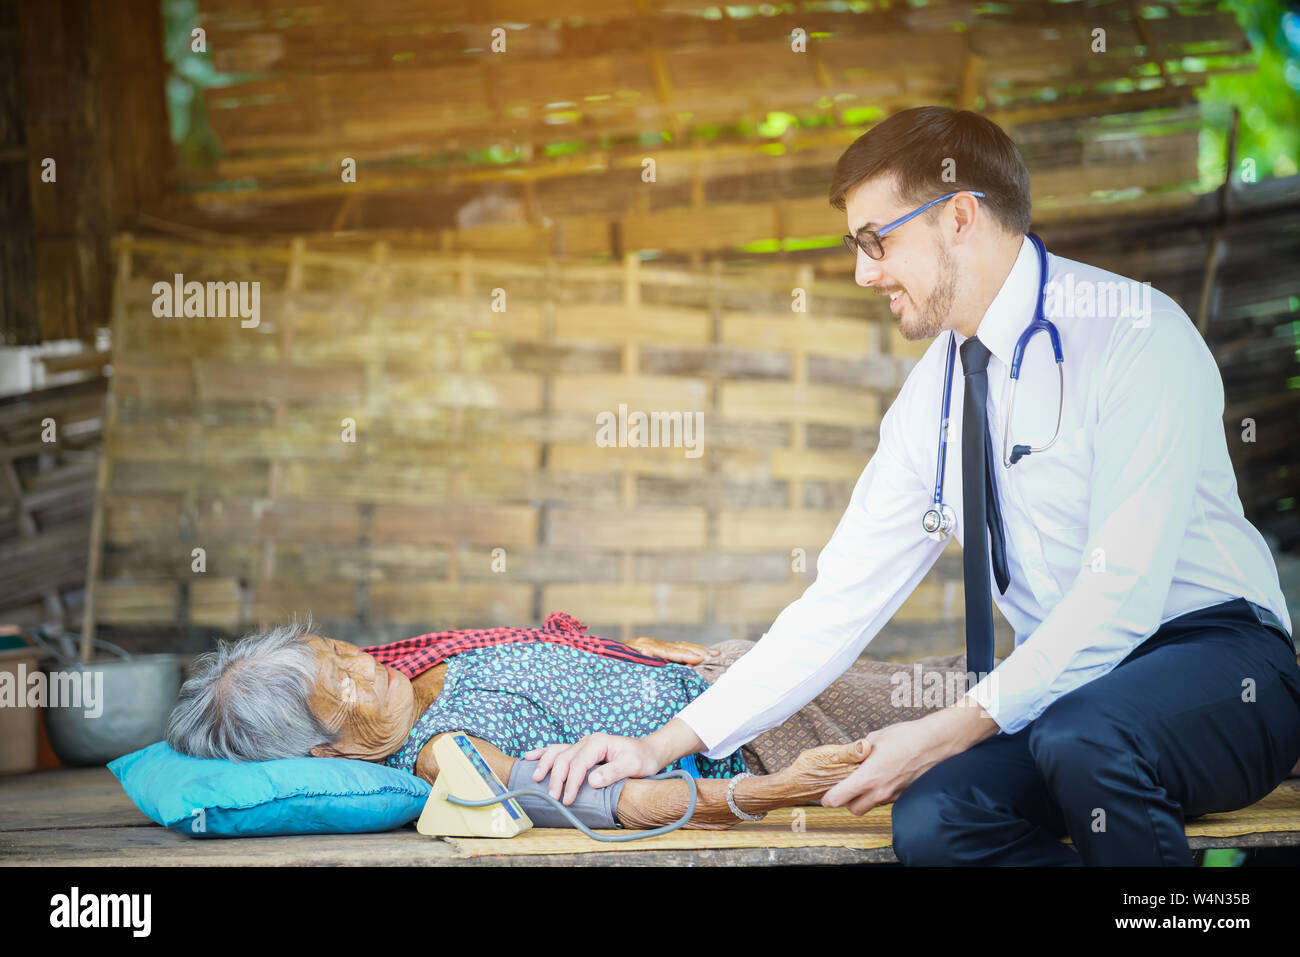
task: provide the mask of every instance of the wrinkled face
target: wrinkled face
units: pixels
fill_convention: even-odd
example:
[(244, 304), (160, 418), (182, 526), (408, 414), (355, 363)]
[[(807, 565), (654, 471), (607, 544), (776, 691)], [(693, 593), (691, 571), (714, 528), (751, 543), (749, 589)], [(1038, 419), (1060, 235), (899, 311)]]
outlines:
[[(952, 309), (960, 284), (958, 266), (940, 229), (929, 221), (934, 210), (944, 210), (947, 204), (941, 204), (881, 236), (883, 258), (875, 261), (859, 249), (856, 254), (855, 280), (859, 285), (872, 287), (884, 294), (898, 294), (890, 303), (891, 312), (897, 317), (902, 335), (909, 340), (931, 338), (946, 328), (951, 328)], [(892, 178), (880, 176), (859, 184), (845, 194), (848, 231), (856, 235), (860, 228), (878, 229), (911, 212), (925, 201), (909, 206), (901, 205), (895, 197)]]
[(342, 757), (373, 761), (380, 761), (397, 751), (406, 740), (414, 721), (414, 691), (409, 679), (398, 671), (378, 663), (374, 658), (349, 643), (312, 635), (306, 639), (317, 653), (319, 670), (310, 701), (311, 710), (328, 726), (340, 730), (341, 737), (333, 744), (314, 747), (311, 754), (318, 757)]

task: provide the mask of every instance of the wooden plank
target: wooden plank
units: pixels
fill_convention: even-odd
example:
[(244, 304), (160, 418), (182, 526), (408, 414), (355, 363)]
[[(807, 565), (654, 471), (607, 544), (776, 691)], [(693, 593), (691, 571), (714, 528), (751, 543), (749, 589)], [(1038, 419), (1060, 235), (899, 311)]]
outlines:
[(787, 483), (760, 477), (735, 478), (711, 473), (698, 478), (682, 478), (674, 476), (640, 475), (636, 476), (635, 499), (638, 506), (674, 506), (693, 505), (713, 507), (783, 508), (789, 499)]
[[(873, 322), (864, 320), (820, 318), (795, 313), (783, 314), (732, 313), (723, 314), (721, 341), (728, 344), (756, 348), (784, 350), (805, 350), (812, 353), (846, 357), (871, 355), (879, 351), (879, 327)], [(885, 309), (877, 302), (870, 318), (883, 318)]]
[(648, 551), (700, 548), (706, 544), (706, 514), (702, 508), (656, 508), (647, 507), (634, 510), (601, 508), (568, 509), (557, 508), (547, 511), (546, 542), (557, 548), (623, 548), (633, 545), (639, 550)]
[(499, 584), (523, 582), (538, 584), (565, 582), (614, 582), (621, 577), (621, 564), (618, 554), (611, 551), (582, 551), (545, 547), (512, 546), (508, 548), (461, 547), (457, 551), (457, 568), (462, 580), (492, 582)]
[(839, 520), (839, 515), (818, 511), (790, 509), (782, 511), (759, 509), (725, 509), (718, 512), (718, 546), (725, 549), (746, 550), (784, 549), (788, 555), (792, 549), (799, 548), (809, 552), (819, 549), (829, 539)]
[(683, 309), (645, 304), (633, 307), (612, 303), (571, 303), (557, 309), (555, 338), (562, 341), (572, 339), (593, 339), (602, 341), (698, 344), (710, 342), (710, 323), (708, 315), (696, 309)]
[(155, 495), (159, 493), (192, 494), (201, 498), (216, 498), (230, 496), (237, 498), (258, 498), (267, 495), (268, 467), (265, 462), (203, 463), (164, 461), (143, 456), (139, 459), (115, 457), (109, 483), (109, 494), (122, 497)]
[(370, 613), (387, 621), (428, 622), (431, 629), (515, 626), (532, 618), (533, 589), (531, 585), (468, 582), (456, 583), (376, 582), (370, 587)]
[(889, 849), (861, 850), (837, 847), (711, 849), (706, 853), (628, 848), (617, 853), (513, 855), (484, 858), (460, 857), (451, 840), (425, 837), (409, 827), (376, 834), (272, 837), (251, 840), (196, 840), (150, 823), (141, 827), (31, 829), (0, 834), (0, 858), (15, 866), (153, 866), (183, 864), (193, 866), (358, 866), (394, 865), (572, 867), (576, 865), (685, 866), (700, 864), (742, 866), (895, 862)]
[(360, 503), (427, 503), (447, 500), (450, 486), (450, 470), (411, 463), (399, 464), (370, 460), (342, 469), (321, 466), (317, 463), (293, 461), (283, 462), (277, 498), (283, 501), (303, 500)]
[(831, 386), (808, 384), (725, 382), (721, 386), (720, 412), (733, 418), (781, 419), (794, 422), (818, 422), (846, 425), (856, 425), (878, 422), (881, 412), (881, 400), (876, 394)]
[(263, 428), (204, 424), (199, 420), (171, 420), (147, 424), (123, 424), (110, 431), (105, 440), (106, 454), (114, 461), (143, 461), (173, 463), (203, 463), (214, 465), (252, 459), (267, 460), (282, 456), (296, 460), (346, 462), (361, 458), (363, 454), (356, 446), (341, 442), (342, 420), (330, 411), (319, 415), (301, 416), (284, 428)]
[(484, 431), (445, 435), (438, 440), (411, 434), (402, 428), (393, 430), (398, 434), (388, 435), (389, 424), (382, 420), (364, 423), (364, 429), (378, 431), (379, 435), (366, 439), (366, 453), (375, 459), (399, 466), (405, 463), (414, 462), (450, 467), (476, 467), (534, 469), (539, 466), (540, 450), (538, 443), (507, 434), (497, 435)]
[(555, 376), (553, 383), (553, 408), (561, 412), (584, 412), (593, 415), (593, 439), (596, 430), (595, 415), (606, 411), (617, 418), (620, 404), (626, 406), (628, 412), (671, 412), (686, 413), (706, 410), (710, 404), (707, 384), (701, 379), (672, 376), (598, 375), (584, 376)]
[(723, 378), (748, 379), (789, 379), (791, 374), (792, 357), (786, 353), (715, 345), (699, 349), (641, 346), (638, 351), (638, 368), (640, 372), (653, 375), (716, 376)]
[(134, 542), (176, 538), (181, 527), (181, 507), (178, 499), (158, 496), (104, 496), (104, 542), (111, 545), (127, 545)]
[(205, 397), (217, 400), (236, 400), (252, 394), (267, 400), (278, 400), (284, 402), (312, 402), (322, 397), (322, 382), (328, 382), (328, 395), (333, 402), (354, 400), (359, 402), (364, 394), (364, 370), (354, 365), (308, 367), (285, 363), (234, 362), (211, 359), (199, 359), (195, 364), (195, 374), (202, 380)]
[[(93, 342), (96, 328), (103, 324), (112, 278), (109, 241), (113, 223), (102, 164), (110, 153), (108, 131), (114, 106), (104, 103), (106, 34), (113, 32), (99, 8), (83, 9), (66, 2), (20, 4), (13, 26), (17, 26), (17, 70), (21, 75), (26, 162), (30, 185), (30, 236), (34, 236), (40, 340), (75, 338)], [(57, 158), (57, 188), (41, 183), (41, 158)], [(131, 174), (123, 168), (123, 180)]]
[(937, 621), (960, 622), (963, 618), (964, 603), (961, 582), (951, 580), (944, 582), (923, 581), (904, 602), (891, 620), (899, 622), (933, 622)]
[(619, 483), (616, 475), (591, 472), (567, 472), (549, 469), (541, 472), (510, 469), (465, 468), (455, 478), (456, 499), (463, 502), (481, 504), (552, 503), (594, 505), (613, 505), (619, 503)]
[(292, 543), (346, 543), (359, 541), (362, 525), (357, 506), (344, 502), (287, 502), (264, 499), (230, 498), (197, 502), (195, 510), (194, 544), (264, 541)]
[(12, 835), (20, 831), (155, 827), (133, 804), (111, 772), (102, 766), (93, 768), (61, 769), (0, 778), (0, 833)]
[(461, 542), (494, 546), (526, 545), (536, 542), (537, 513), (531, 508), (523, 506), (507, 506), (443, 505), (426, 507), (389, 504), (381, 504), (374, 507), (371, 541), (378, 544), (455, 544)]
[(249, 587), (249, 624), (255, 624), (260, 628), (268, 628), (290, 621), (295, 615), (301, 619), (309, 613), (320, 626), (326, 626), (331, 622), (356, 620), (358, 612), (356, 583), (349, 581), (323, 582), (317, 583), (287, 582), (271, 579), (253, 582)]
[[(262, 364), (276, 359), (278, 351), (273, 337), (255, 331), (242, 329), (236, 320), (159, 319), (153, 316), (143, 304), (138, 311), (131, 310), (122, 324), (122, 335), (116, 344), (119, 355), (128, 359), (127, 374), (136, 369), (135, 357), (151, 356), (158, 360), (188, 360), (194, 356), (217, 355)], [(274, 309), (267, 310), (264, 303), (263, 314), (269, 322), (274, 321)], [(142, 370), (145, 375), (162, 373)]]
[(243, 620), (242, 609), (242, 597), (238, 579), (210, 577), (206, 575), (196, 575), (190, 584), (188, 608), (190, 624), (235, 630)]
[(744, 583), (719, 585), (714, 589), (716, 617), (725, 621), (753, 621), (772, 622), (782, 610), (801, 595), (811, 583), (811, 577), (789, 581), (769, 583)]
[(387, 370), (383, 381), (382, 407), (396, 410), (409, 407), (413, 402), (457, 408), (478, 408), (508, 412), (534, 411), (540, 408), (542, 380), (535, 374), (509, 372), (476, 374), (444, 373), (432, 376), (426, 370), (410, 371)]
[(21, 34), (18, 29), (18, 4), (6, 4), (0, 12), (0, 154), (6, 161), (0, 163), (0, 218), (7, 226), (0, 234), (0, 341), (14, 345), (34, 344), (42, 339), (36, 267), (36, 236), (29, 182), (32, 160), (28, 155), (25, 131)]
[(101, 581), (96, 591), (95, 620), (100, 623), (121, 624), (126, 625), (177, 621), (180, 596), (178, 583), (172, 581), (128, 583)]
[[(640, 582), (698, 583), (703, 584), (757, 582), (787, 582), (792, 573), (789, 553), (779, 551), (763, 553), (731, 553), (711, 550), (705, 551), (688, 551), (653, 553), (639, 553), (635, 555), (633, 577)], [(715, 618), (723, 620), (715, 610)]]
[(138, 358), (128, 353), (114, 359), (113, 394), (128, 398), (142, 398), (149, 399), (168, 398), (181, 399), (194, 397), (195, 393), (192, 372), (188, 364), (180, 359), (152, 359)]
[(832, 452), (807, 449), (775, 449), (770, 453), (772, 473), (776, 477), (808, 479), (842, 478), (856, 481), (868, 463), (869, 457), (855, 450), (846, 452)]
[[(20, 866), (171, 865), (346, 865), (410, 863), (479, 866), (606, 864), (643, 865), (684, 864), (703, 865), (867, 863), (895, 860), (889, 848), (859, 851), (844, 847), (764, 848), (656, 851), (625, 844), (616, 851), (551, 855), (513, 855), (469, 858), (457, 857), (455, 841), (425, 838), (410, 827), (375, 834), (271, 837), (248, 840), (197, 840), (151, 823), (134, 807), (106, 768), (58, 769), (0, 779), (0, 856), (7, 864)], [(1300, 827), (1262, 830), (1261, 807), (1293, 800), (1300, 783), (1291, 778), (1253, 808), (1205, 816), (1187, 823), (1188, 842), (1193, 851), (1209, 847), (1279, 847), (1300, 845)], [(1214, 835), (1222, 827), (1236, 832), (1225, 836)]]
[(702, 587), (688, 585), (600, 583), (548, 584), (543, 590), (543, 605), (548, 608), (563, 609), (585, 621), (615, 621), (697, 623), (704, 621), (704, 591)]

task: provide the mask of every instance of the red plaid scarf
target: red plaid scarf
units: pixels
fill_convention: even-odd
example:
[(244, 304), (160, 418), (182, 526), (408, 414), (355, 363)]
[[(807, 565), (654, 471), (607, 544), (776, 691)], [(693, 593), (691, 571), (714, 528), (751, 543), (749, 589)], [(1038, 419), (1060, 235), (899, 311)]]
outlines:
[(360, 649), (374, 657), (379, 663), (390, 666), (412, 679), (450, 656), (472, 649), (521, 642), (545, 641), (565, 645), (605, 657), (654, 666), (667, 664), (663, 659), (638, 653), (625, 643), (586, 634), (586, 626), (574, 618), (562, 612), (552, 612), (540, 629), (502, 628), (451, 631), (430, 633), (382, 645), (367, 646)]

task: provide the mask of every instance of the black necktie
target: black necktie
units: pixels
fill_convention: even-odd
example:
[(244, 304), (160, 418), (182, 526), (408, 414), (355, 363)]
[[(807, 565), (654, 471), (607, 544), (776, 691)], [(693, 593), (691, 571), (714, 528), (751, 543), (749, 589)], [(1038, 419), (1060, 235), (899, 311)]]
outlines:
[(963, 559), (967, 655), (967, 670), (982, 675), (993, 670), (993, 628), (991, 595), (988, 587), (990, 539), (992, 543), (994, 573), (1000, 593), (1005, 593), (1009, 581), (997, 488), (992, 442), (987, 426), (986, 408), (988, 388), (987, 368), (990, 352), (977, 338), (971, 337), (960, 346), (960, 353), (965, 379), (962, 436), (963, 521), (964, 525)]

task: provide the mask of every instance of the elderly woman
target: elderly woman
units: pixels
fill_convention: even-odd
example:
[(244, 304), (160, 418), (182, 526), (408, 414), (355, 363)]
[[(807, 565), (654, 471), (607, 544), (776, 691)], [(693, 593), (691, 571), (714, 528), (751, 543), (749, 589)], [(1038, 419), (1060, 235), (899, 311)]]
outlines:
[[(468, 735), (498, 777), (512, 789), (527, 784), (538, 763), (523, 757), (551, 744), (576, 742), (593, 731), (633, 736), (650, 733), (696, 697), (754, 643), (731, 640), (713, 648), (641, 637), (627, 644), (586, 634), (584, 626), (563, 613), (553, 613), (540, 629), (492, 629), (433, 633), (389, 644), (362, 648), (310, 633), (310, 621), (247, 637), (201, 657), (170, 720), (166, 739), (174, 750), (188, 755), (243, 761), (303, 756), (340, 757), (380, 762), (433, 781), (438, 770), (431, 751), (434, 738), (450, 730)], [(814, 803), (866, 758), (865, 734), (877, 727), (915, 717), (946, 703), (936, 697), (899, 693), (899, 684), (913, 681), (912, 666), (863, 661), (792, 718), (721, 760), (694, 755), (668, 767), (684, 766), (697, 777), (698, 804), (688, 827), (721, 830), (775, 808)], [(649, 829), (681, 818), (689, 796), (685, 781), (628, 779), (603, 790), (584, 785), (587, 799), (604, 811), (587, 823)], [(950, 686), (965, 679), (964, 655), (924, 660)]]

